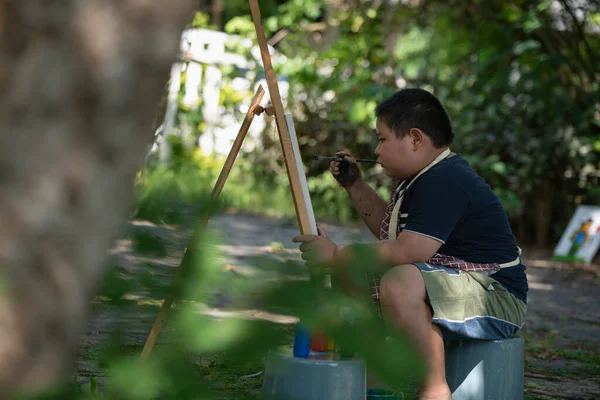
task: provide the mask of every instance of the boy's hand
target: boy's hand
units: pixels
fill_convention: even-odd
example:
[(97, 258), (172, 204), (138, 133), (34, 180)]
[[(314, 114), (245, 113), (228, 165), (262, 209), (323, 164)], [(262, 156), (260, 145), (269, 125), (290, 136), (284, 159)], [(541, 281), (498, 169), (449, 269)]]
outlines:
[(299, 248), (301, 252), (301, 258), (306, 261), (309, 268), (311, 264), (320, 263), (329, 263), (333, 260), (337, 247), (335, 243), (328, 238), (324, 230), (319, 226), (317, 226), (319, 236), (309, 235), (303, 235), (294, 237), (292, 241), (296, 243), (302, 243)]
[(344, 157), (346, 161), (332, 161), (330, 164), (330, 169), (332, 174), (341, 186), (347, 188), (353, 185), (357, 180), (362, 179), (362, 175), (353, 157), (349, 153), (341, 151), (336, 153), (336, 157)]

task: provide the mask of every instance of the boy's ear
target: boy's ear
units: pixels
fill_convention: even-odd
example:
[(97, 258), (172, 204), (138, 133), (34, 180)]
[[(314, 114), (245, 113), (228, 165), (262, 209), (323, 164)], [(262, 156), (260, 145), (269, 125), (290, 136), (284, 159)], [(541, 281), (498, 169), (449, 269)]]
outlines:
[(425, 138), (425, 133), (419, 129), (417, 128), (411, 128), (409, 132), (408, 133), (409, 139), (412, 144), (414, 149), (416, 149), (423, 145)]

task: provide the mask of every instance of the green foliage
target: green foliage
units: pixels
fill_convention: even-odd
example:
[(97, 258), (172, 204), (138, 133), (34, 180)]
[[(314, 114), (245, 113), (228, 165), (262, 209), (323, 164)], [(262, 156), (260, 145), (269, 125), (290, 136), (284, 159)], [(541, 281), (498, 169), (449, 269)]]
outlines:
[(523, 211), (523, 202), (518, 196), (515, 190), (511, 188), (511, 177), (516, 173), (516, 167), (501, 161), (499, 156), (495, 154), (487, 157), (483, 157), (478, 155), (465, 156), (465, 158), (470, 164), (474, 168), (482, 175), (486, 177), (486, 181), (494, 188), (509, 217), (518, 217)]
[[(158, 223), (180, 223), (191, 217), (196, 217), (205, 210), (211, 191), (225, 162), (225, 157), (203, 155), (199, 150), (186, 154), (175, 153), (173, 168), (160, 164), (150, 166), (141, 173), (137, 183), (136, 217)], [(293, 217), (295, 213), (288, 177), (282, 165), (277, 173), (259, 168), (254, 164), (258, 161), (251, 155), (240, 157), (236, 160), (220, 196), (219, 210), (229, 209), (271, 215)], [(319, 175), (308, 178), (308, 185), (311, 192), (314, 211), (318, 218), (336, 218), (343, 221), (348, 221), (358, 218), (345, 193), (339, 186), (328, 171)], [(154, 247), (160, 252), (160, 245), (154, 242), (146, 243), (148, 238), (137, 238), (139, 245)]]
[[(541, 2), (521, 1), (505, 2), (474, 2), (469, 10), (464, 10), (445, 2), (430, 2), (419, 24), (431, 39), (420, 51), (409, 55), (403, 62), (422, 64), (417, 82), (430, 84), (446, 106), (452, 118), (457, 136), (454, 148), (468, 155), (477, 171), (489, 182), (499, 195), (516, 225), (535, 227), (530, 231), (548, 231), (549, 220), (565, 227), (577, 196), (585, 196), (598, 183), (599, 153), (594, 150), (593, 139), (599, 135), (598, 92), (598, 76), (594, 73), (600, 41), (597, 35), (583, 34), (575, 25), (568, 11), (569, 2), (560, 2), (567, 10), (560, 15), (553, 14), (549, 1)], [(586, 24), (595, 6), (589, 5), (580, 9)], [(570, 26), (571, 30), (557, 29), (559, 24)], [(557, 229), (550, 238), (555, 239), (561, 230)], [(404, 47), (405, 39), (399, 39), (399, 46)], [(537, 232), (538, 239), (545, 237)]]
[(197, 215), (206, 205), (210, 197), (210, 191), (219, 173), (219, 160), (213, 157), (205, 157), (198, 151), (189, 152), (182, 147), (174, 147), (172, 167), (162, 164), (153, 164), (141, 172), (136, 183), (136, 195), (135, 217), (159, 223), (175, 223), (180, 222), (187, 216), (182, 212), (186, 209)]
[[(595, 2), (586, 2), (575, 10), (570, 1), (477, 1), (464, 8), (455, 2), (437, 0), (417, 3), (361, 1), (348, 4), (342, 2), (289, 0), (260, 2), (266, 35), (282, 34), (276, 49), (286, 57), (285, 63), (275, 64), (278, 75), (290, 83), (288, 108), (293, 113), (302, 154), (307, 159), (345, 149), (360, 157), (371, 158), (375, 147), (373, 110), (376, 104), (401, 87), (416, 86), (433, 91), (447, 108), (457, 136), (452, 148), (468, 158), (478, 173), (486, 179), (499, 196), (524, 244), (536, 238), (539, 246), (558, 238), (576, 205), (582, 202), (595, 205), (600, 172), (600, 88), (598, 76), (600, 37), (596, 32), (600, 10)], [(236, 0), (224, 4), (225, 30), (256, 40), (246, 1)], [(265, 134), (260, 156), (253, 157), (254, 167), (275, 182), (278, 172), (268, 166), (280, 156), (280, 147)], [(226, 82), (222, 105), (235, 111), (239, 96), (232, 94)], [(306, 165), (309, 177), (320, 177), (327, 167), (319, 162)], [(385, 178), (373, 176), (372, 183), (386, 194), (394, 183)], [(253, 73), (254, 79), (263, 73), (259, 64)], [(324, 195), (331, 196), (319, 183), (314, 183)], [(373, 167), (368, 165), (364, 167), (369, 175)]]
[(189, 24), (189, 28), (204, 29), (216, 29), (216, 27), (210, 23), (210, 16), (204, 13), (200, 12), (196, 12), (192, 21), (190, 25)]
[(312, 176), (307, 179), (308, 186), (311, 196), (311, 201), (317, 217), (324, 218), (335, 218), (342, 221), (346, 221), (357, 220), (359, 217), (349, 201), (347, 193), (339, 186), (329, 171), (325, 171), (319, 175)]
[(250, 15), (246, 15), (244, 16), (237, 16), (231, 19), (225, 26), (225, 32), (232, 34), (237, 34), (246, 37), (248, 37), (254, 33), (255, 35), (255, 27)]
[[(543, 216), (564, 227), (578, 199), (593, 203), (597, 196), (588, 194), (598, 185), (600, 123), (597, 70), (600, 38), (585, 30), (585, 24), (597, 24), (598, 6), (590, 3), (578, 8), (584, 22), (571, 16), (570, 2), (561, 2), (564, 12), (555, 14), (549, 2), (518, 1), (473, 2), (467, 9), (446, 1), (424, 2), (410, 6), (367, 1), (342, 7), (333, 2), (286, 2), (264, 23), (268, 33), (283, 29), (290, 30), (277, 47), (287, 58), (286, 63), (275, 68), (291, 82), (290, 108), (294, 113), (302, 153), (308, 158), (346, 148), (358, 156), (371, 157), (374, 146), (372, 110), (375, 104), (402, 86), (419, 86), (435, 92), (449, 111), (457, 136), (453, 148), (469, 158), (473, 166), (491, 185), (503, 202), (515, 226), (543, 238), (549, 227)], [(276, 157), (278, 149), (266, 142), (264, 159)], [(318, 165), (308, 165), (309, 176), (319, 176), (325, 169)], [(389, 181), (377, 180), (376, 185), (390, 185)], [(555, 239), (562, 229), (555, 229), (552, 235)]]

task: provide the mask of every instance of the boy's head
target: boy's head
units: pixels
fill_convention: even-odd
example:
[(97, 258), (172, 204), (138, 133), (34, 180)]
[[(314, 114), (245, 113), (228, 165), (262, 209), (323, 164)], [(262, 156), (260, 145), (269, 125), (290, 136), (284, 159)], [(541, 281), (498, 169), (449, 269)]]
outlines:
[(378, 105), (375, 111), (377, 119), (377, 133), (380, 142), (375, 152), (379, 156), (379, 160), (387, 175), (400, 180), (410, 179), (434, 159), (437, 154), (451, 143), (454, 136), (448, 115), (437, 98), (425, 90), (412, 88), (400, 90)]

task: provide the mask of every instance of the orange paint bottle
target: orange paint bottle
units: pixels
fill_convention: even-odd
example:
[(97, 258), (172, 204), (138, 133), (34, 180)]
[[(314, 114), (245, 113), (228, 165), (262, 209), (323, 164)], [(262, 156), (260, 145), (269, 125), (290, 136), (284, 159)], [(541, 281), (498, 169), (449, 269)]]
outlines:
[(311, 350), (315, 352), (326, 352), (327, 350), (327, 339), (326, 335), (322, 332), (318, 331), (313, 331), (312, 335), (311, 336)]

